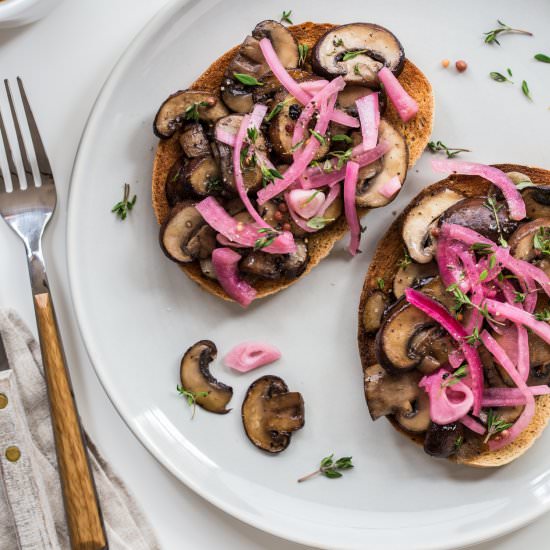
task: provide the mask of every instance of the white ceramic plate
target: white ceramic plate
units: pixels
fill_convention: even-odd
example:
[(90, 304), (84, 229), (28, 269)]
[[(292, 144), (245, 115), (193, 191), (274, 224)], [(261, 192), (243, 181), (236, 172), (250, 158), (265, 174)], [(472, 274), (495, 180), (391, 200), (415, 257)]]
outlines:
[[(549, 5), (543, 0), (529, 2), (529, 11), (511, 2), (431, 2), (347, 0), (346, 4), (325, 0), (298, 3), (206, 0), (172, 4), (151, 21), (124, 55), (107, 82), (92, 113), (77, 158), (71, 190), (68, 233), (70, 281), (79, 324), (90, 355), (104, 387), (126, 422), (147, 448), (178, 478), (221, 509), (263, 530), (312, 546), (334, 548), (434, 549), (466, 545), (510, 531), (540, 515), (550, 504), (550, 436), (546, 433), (530, 452), (509, 466), (496, 471), (473, 470), (430, 458), (395, 432), (385, 421), (371, 423), (363, 398), (361, 370), (356, 347), (356, 310), (362, 281), (377, 240), (396, 214), (423, 186), (435, 180), (426, 158), (411, 172), (405, 190), (393, 205), (368, 216), (362, 255), (351, 261), (341, 244), (312, 274), (291, 288), (246, 310), (203, 293), (164, 257), (157, 244), (157, 228), (150, 206), (150, 174), (155, 142), (150, 125), (158, 105), (170, 92), (185, 87), (214, 59), (241, 40), (259, 20), (276, 17), (284, 10), (294, 6), (294, 20), (339, 21), (369, 20), (390, 27), (401, 40), (410, 58), (427, 72), (434, 85), (437, 100), (435, 137), (455, 147), (471, 147), (473, 160), (545, 164), (549, 102), (550, 70), (530, 59), (543, 45), (536, 39), (509, 35), (501, 48), (483, 45), (480, 36), (500, 18), (543, 36), (550, 21)], [(213, 374), (234, 387), (233, 412), (221, 417), (200, 410), (191, 422), (189, 408), (175, 390), (180, 357), (187, 346), (204, 337), (215, 341), (222, 355), (242, 339), (267, 340), (283, 349), (283, 359), (277, 364), (246, 375), (233, 374), (217, 362)], [(305, 397), (307, 422), (283, 454), (269, 457), (250, 445), (242, 429), (239, 410), (246, 388), (258, 375), (277, 373)], [(330, 452), (352, 455), (357, 467), (339, 480), (316, 479), (300, 485), (295, 482)], [(495, 83), (487, 77), (488, 71), (509, 68), (529, 82), (535, 100), (531, 105), (516, 86)], [(124, 181), (139, 195), (136, 208), (123, 224), (109, 210), (120, 199)], [(461, 75), (440, 68), (441, 58), (468, 60), (469, 70)]]

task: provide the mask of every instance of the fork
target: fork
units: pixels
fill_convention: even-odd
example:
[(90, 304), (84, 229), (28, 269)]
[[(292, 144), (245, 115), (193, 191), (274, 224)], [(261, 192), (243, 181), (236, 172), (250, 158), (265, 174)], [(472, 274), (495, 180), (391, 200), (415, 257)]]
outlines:
[(26, 251), (41, 350), (47, 387), (65, 510), (72, 550), (105, 550), (108, 545), (99, 504), (73, 393), (46, 273), (42, 249), (42, 235), (55, 209), (57, 199), (53, 173), (21, 80), (18, 76), (17, 82), (41, 180), (40, 187), (35, 180), (23, 138), (8, 80), (4, 81), (26, 181), (26, 188), (21, 187), (5, 125), (0, 111), (0, 130), (12, 183), (12, 190), (8, 191), (5, 179), (0, 169), (0, 215), (23, 241)]

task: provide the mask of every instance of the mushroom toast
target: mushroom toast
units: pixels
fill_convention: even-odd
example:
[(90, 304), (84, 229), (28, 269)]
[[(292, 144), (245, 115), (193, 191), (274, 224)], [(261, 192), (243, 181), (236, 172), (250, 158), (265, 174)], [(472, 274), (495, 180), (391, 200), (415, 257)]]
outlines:
[(545, 428), (550, 416), (550, 171), (514, 165), (491, 166), (439, 159), (433, 163), (434, 170), (454, 174), (424, 189), (399, 216), (382, 239), (367, 274), (360, 301), (358, 340), (364, 376), (364, 391), (372, 420), (386, 416), (397, 430), (422, 446), (427, 454), (472, 466), (493, 467), (509, 463), (528, 449)]
[(327, 256), (336, 241), (350, 228), (350, 253), (357, 253), (361, 231), (359, 217), (369, 210), (389, 204), (405, 182), (407, 170), (419, 158), (432, 132), (433, 100), (429, 81), (405, 56), (402, 45), (390, 31), (375, 24), (357, 23), (340, 26), (309, 23), (288, 27), (274, 21), (261, 21), (243, 43), (218, 58), (187, 90), (175, 92), (163, 102), (154, 120), (154, 133), (160, 138), (153, 167), (152, 200), (155, 214), (160, 226), (160, 244), (165, 254), (206, 291), (227, 300), (235, 300), (245, 307), (254, 299), (270, 295), (292, 284)]

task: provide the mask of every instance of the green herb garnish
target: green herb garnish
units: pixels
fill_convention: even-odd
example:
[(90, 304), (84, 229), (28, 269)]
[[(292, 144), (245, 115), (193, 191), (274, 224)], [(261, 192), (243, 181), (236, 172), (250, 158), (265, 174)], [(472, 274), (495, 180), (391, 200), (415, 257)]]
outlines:
[(465, 339), (468, 344), (472, 346), (476, 343), (480, 341), (480, 338), (479, 329), (477, 326), (473, 328), (472, 334), (468, 335)]
[(311, 228), (314, 229), (318, 230), (322, 229), (329, 223), (333, 222), (334, 218), (333, 218), (314, 217), (307, 221), (306, 225)]
[(271, 228), (262, 228), (258, 230), (258, 234), (262, 234), (262, 237), (258, 238), (255, 243), (253, 248), (255, 252), (271, 245), (274, 241), (279, 235), (279, 232)]
[(496, 263), (496, 256), (495, 254), (491, 254), (491, 255), (489, 258), (489, 268), (492, 269), (495, 267)]
[(299, 149), (304, 145), (305, 140), (302, 139), (290, 148), (291, 152), (293, 153)]
[(362, 76), (361, 73), (358, 62), (353, 66), (354, 74), (358, 76)]
[(385, 284), (385, 282), (383, 278), (377, 278), (377, 285), (380, 290), (384, 290)]
[(493, 214), (497, 228), (499, 236), (499, 244), (503, 247), (507, 247), (508, 245), (507, 241), (503, 238), (502, 230), (498, 213), (504, 206), (498, 204), (493, 196), (489, 196), (484, 204), (484, 206), (493, 212)]
[(247, 86), (264, 86), (264, 83), (260, 82), (256, 78), (246, 74), (242, 73), (233, 73), (235, 79)]
[(489, 76), (494, 80), (498, 82), (507, 82), (512, 83), (514, 82), (504, 75), (498, 72), (494, 71), (489, 73)]
[(435, 141), (430, 141), (427, 146), (432, 153), (445, 152), (447, 158), (453, 158), (463, 152), (470, 152), (472, 151), (467, 149), (461, 148), (450, 148), (440, 141), (434, 142)]
[(459, 435), (456, 439), (454, 443), (455, 449), (459, 449), (462, 445), (464, 441), (464, 437), (461, 435)]
[(496, 415), (494, 409), (488, 409), (487, 414), (487, 434), (484, 440), (484, 443), (487, 443), (490, 438), (496, 434), (505, 430), (511, 427), (513, 423), (506, 423), (500, 416)]
[(534, 248), (544, 255), (550, 255), (550, 230), (544, 227), (540, 227), (538, 233), (534, 236), (534, 240), (533, 242)]
[(342, 473), (338, 470), (345, 470), (353, 468), (352, 460), (352, 456), (339, 458), (335, 461), (333, 460), (334, 454), (329, 455), (321, 460), (319, 468), (311, 473), (298, 479), (299, 483), (310, 479), (318, 475), (323, 475), (330, 479), (334, 479), (342, 477)]
[(528, 99), (532, 101), (532, 97), (527, 83), (524, 79), (522, 82), (521, 88), (523, 93)]
[(336, 39), (336, 37), (333, 41), (334, 48), (335, 47), (344, 46), (343, 39), (341, 38)]
[(534, 59), (535, 59), (538, 61), (545, 63), (550, 63), (550, 56), (541, 53), (534, 55)]
[[(350, 148), (343, 152), (339, 152), (335, 151), (330, 152), (330, 155), (337, 158), (338, 160), (336, 164), (336, 169), (341, 169), (347, 161), (351, 159), (353, 151), (353, 150), (354, 149)], [(331, 165), (332, 167), (332, 162)]]
[(339, 142), (352, 143), (353, 141), (351, 137), (345, 134), (337, 134), (331, 137), (333, 142)]
[(480, 255), (488, 255), (492, 253), (493, 251), (493, 247), (487, 243), (483, 243), (479, 242), (480, 243), (475, 243), (471, 245), (470, 249)]
[(188, 405), (192, 407), (192, 414), (191, 419), (193, 419), (195, 415), (196, 409), (196, 399), (199, 397), (207, 397), (210, 393), (206, 391), (202, 392), (195, 392), (187, 390), (181, 386), (177, 384), (177, 390), (179, 394), (183, 396), (186, 400)]
[(532, 32), (516, 29), (511, 27), (499, 20), (497, 20), (498, 24), (498, 28), (492, 30), (484, 33), (484, 42), (488, 44), (497, 43), (495, 44), (500, 45), (498, 38), (499, 35), (509, 33), (523, 34), (526, 35), (533, 36)]
[(310, 197), (306, 200), (303, 203), (304, 206), (308, 204), (312, 201), (314, 200), (314, 199), (320, 192), (321, 191), (317, 190), (313, 193), (312, 193)]
[(412, 263), (412, 259), (409, 254), (407, 249), (405, 248), (403, 252), (404, 254), (403, 258), (399, 259), (398, 265), (401, 269), (405, 269)]
[(206, 183), (206, 188), (207, 194), (213, 194), (219, 192), (223, 190), (223, 186), (221, 182), (218, 178), (214, 178), (212, 179), (208, 179)]
[(367, 48), (362, 50), (359, 50), (347, 52), (344, 55), (342, 59), (344, 62), (355, 58), (360, 55), (368, 52)]
[(289, 100), (289, 99), (285, 100), (285, 101), (277, 103), (267, 116), (265, 118), (266, 122), (270, 122), (275, 116), (279, 114), (285, 105)]
[(309, 46), (300, 43), (298, 46), (298, 50), (299, 56), (298, 65), (301, 66), (305, 63), (307, 55), (309, 50)]
[(195, 102), (188, 106), (185, 110), (183, 116), (184, 120), (191, 120), (196, 122), (199, 120), (200, 116), (198, 109), (200, 107), (207, 107), (211, 105), (208, 101), (202, 101), (200, 102)]
[(325, 137), (315, 130), (310, 129), (309, 131), (313, 137), (315, 137), (320, 144), (324, 146), (326, 144), (326, 140)]
[(479, 277), (479, 281), (484, 281), (488, 276), (488, 270), (485, 269), (480, 273)]
[(255, 143), (255, 142), (258, 137), (258, 131), (256, 127), (252, 126), (247, 129), (247, 135), (248, 139), (251, 144)]
[(292, 12), (292, 10), (287, 10), (289, 11), (283, 11), (283, 12), (280, 18), (280, 22), (288, 23), (288, 24), (292, 25), (293, 23), (291, 19), (290, 19)]
[(517, 291), (514, 291), (515, 296), (514, 303), (523, 303), (525, 300), (527, 295), (528, 294)]
[(550, 321), (550, 309), (546, 308), (540, 312), (534, 314), (536, 320), (541, 321)]
[(282, 175), (277, 169), (273, 168), (269, 168), (265, 165), (261, 165), (262, 180), (262, 184), (264, 187), (268, 184), (274, 181), (274, 179), (283, 179)]
[(115, 204), (115, 205), (110, 212), (115, 213), (118, 218), (122, 220), (125, 220), (128, 214), (133, 208), (137, 200), (137, 196), (135, 194), (131, 200), (129, 199), (130, 191), (130, 185), (126, 183), (124, 185), (123, 200)]
[(450, 387), (458, 383), (463, 378), (467, 376), (467, 365), (462, 365), (453, 372), (443, 376), (443, 381), (441, 384), (441, 388)]

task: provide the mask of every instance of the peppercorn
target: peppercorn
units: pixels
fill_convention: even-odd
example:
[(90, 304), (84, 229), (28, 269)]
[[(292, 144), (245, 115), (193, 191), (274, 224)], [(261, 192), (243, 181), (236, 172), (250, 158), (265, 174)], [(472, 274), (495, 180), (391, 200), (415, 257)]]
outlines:
[(286, 204), (287, 203), (281, 202), (278, 207), (278, 210), (284, 213), (288, 211), (288, 208)]
[(455, 65), (458, 72), (464, 72), (467, 68), (468, 67), (467, 63), (463, 60), (459, 60), (457, 61), (456, 61)]
[(275, 212), (273, 216), (276, 221), (281, 221), (283, 217), (283, 213), (279, 210)]
[(449, 66), (450, 62), (448, 59), (443, 59), (445, 60), (442, 60), (441, 65), (444, 67), (442, 68), (447, 68)]

